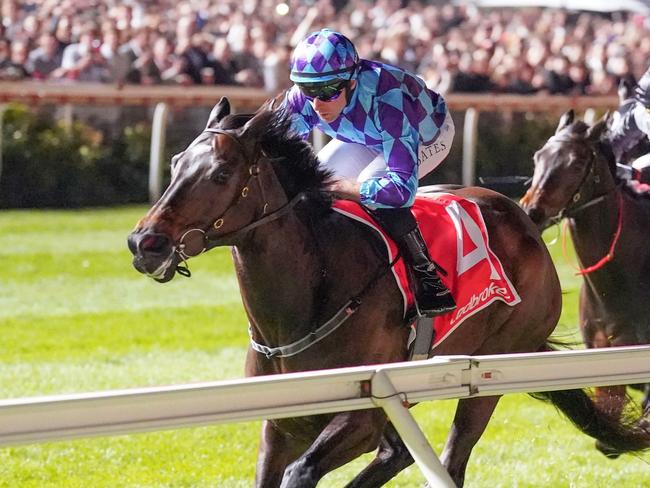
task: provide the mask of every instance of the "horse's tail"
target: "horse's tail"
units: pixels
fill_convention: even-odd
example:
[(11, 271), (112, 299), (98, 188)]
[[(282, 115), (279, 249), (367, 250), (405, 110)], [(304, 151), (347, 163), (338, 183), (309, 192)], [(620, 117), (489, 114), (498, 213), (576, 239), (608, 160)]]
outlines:
[[(643, 413), (632, 408), (626, 408), (623, 413), (611, 414), (597, 407), (595, 402), (586, 390), (565, 390), (563, 391), (553, 391), (530, 394), (535, 398), (552, 403), (580, 430), (598, 441), (597, 446), (605, 454), (610, 457), (615, 457), (619, 454), (630, 452), (640, 452), (650, 448), (650, 426), (644, 418)], [(548, 350), (556, 348), (549, 344)]]
[(610, 415), (598, 408), (590, 396), (583, 390), (565, 390), (537, 393), (530, 395), (538, 399), (549, 401), (559, 409), (575, 425), (584, 433), (599, 441), (599, 449), (608, 455), (613, 457), (618, 454), (643, 451), (650, 448), (650, 430), (643, 425), (643, 415), (635, 416), (626, 415), (622, 416)]

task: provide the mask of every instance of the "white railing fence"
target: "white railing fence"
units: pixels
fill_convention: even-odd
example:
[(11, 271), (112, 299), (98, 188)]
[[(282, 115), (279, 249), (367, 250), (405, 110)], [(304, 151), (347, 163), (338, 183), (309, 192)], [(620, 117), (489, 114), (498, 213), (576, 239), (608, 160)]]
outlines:
[(650, 345), (617, 348), (525, 354), (438, 357), (423, 361), (338, 369), (218, 382), (16, 399), (0, 400), (0, 447), (47, 441), (103, 435), (110, 435), (204, 425), (329, 413), (378, 407), (384, 410), (402, 437), (428, 482), (434, 487), (450, 487), (454, 485), (406, 405), (429, 400), (472, 397), (511, 393), (544, 391), (650, 382)]

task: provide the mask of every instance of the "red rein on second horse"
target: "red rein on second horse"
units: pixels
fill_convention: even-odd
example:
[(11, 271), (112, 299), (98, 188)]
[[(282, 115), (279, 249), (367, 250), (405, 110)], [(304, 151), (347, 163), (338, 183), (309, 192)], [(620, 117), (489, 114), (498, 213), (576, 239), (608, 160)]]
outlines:
[[(614, 256), (614, 251), (620, 237), (622, 227), (623, 207), (622, 195), (618, 192), (618, 218), (617, 227), (612, 242), (608, 251), (598, 262), (586, 268), (576, 268), (575, 276), (583, 275), (584, 276), (600, 269), (606, 264), (612, 260)], [(566, 220), (563, 229), (563, 236), (562, 243), (563, 253), (568, 262), (566, 247)]]

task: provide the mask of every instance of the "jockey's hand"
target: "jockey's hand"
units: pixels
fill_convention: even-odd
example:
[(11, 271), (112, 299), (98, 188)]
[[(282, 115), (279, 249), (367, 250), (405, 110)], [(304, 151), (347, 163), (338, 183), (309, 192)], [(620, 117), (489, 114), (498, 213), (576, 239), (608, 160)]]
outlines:
[(360, 183), (354, 180), (346, 179), (336, 179), (329, 182), (327, 188), (336, 198), (360, 202)]

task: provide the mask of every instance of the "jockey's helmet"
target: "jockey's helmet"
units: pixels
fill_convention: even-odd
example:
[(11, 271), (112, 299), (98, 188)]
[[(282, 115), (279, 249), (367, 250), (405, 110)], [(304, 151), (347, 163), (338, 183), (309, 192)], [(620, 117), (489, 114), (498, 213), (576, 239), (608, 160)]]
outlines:
[(359, 61), (359, 56), (352, 42), (341, 33), (328, 29), (323, 29), (311, 33), (297, 45), (292, 55), (290, 79), (297, 84), (327, 84), (331, 82), (348, 81), (356, 77), (356, 71)]

